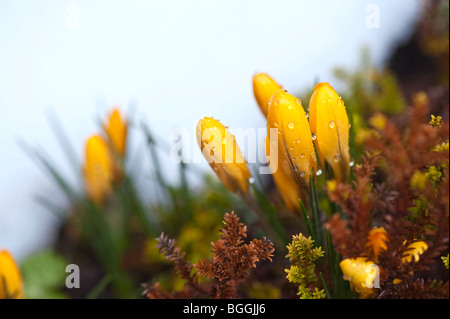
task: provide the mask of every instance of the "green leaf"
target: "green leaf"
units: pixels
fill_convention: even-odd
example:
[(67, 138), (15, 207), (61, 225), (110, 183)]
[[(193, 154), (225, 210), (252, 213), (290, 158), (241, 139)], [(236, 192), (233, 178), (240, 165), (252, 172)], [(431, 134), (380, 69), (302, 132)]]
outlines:
[(34, 254), (25, 259), (21, 266), (21, 270), (24, 283), (25, 293), (25, 297), (32, 299), (43, 299), (66, 298), (67, 296), (61, 292), (65, 285), (65, 281), (67, 274), (65, 270), (68, 263), (62, 256), (52, 251), (45, 250)]

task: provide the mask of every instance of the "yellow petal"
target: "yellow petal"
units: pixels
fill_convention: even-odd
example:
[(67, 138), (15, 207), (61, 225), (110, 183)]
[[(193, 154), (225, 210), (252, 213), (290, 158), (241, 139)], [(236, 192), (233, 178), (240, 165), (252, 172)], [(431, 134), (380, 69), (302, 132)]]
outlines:
[(346, 109), (342, 100), (332, 87), (327, 83), (318, 83), (315, 87), (310, 100), (309, 111), (309, 118), (312, 132), (316, 137), (316, 145), (318, 150), (331, 167), (336, 178), (341, 181), (345, 181), (349, 175), (350, 169), (349, 164), (350, 160), (349, 151), (349, 123)]
[(105, 126), (105, 130), (108, 137), (109, 141), (117, 154), (124, 157), (126, 151), (127, 129), (127, 125), (126, 121), (122, 118), (120, 113), (118, 109), (114, 109), (111, 113), (108, 121)]
[(262, 73), (258, 73), (253, 78), (253, 89), (255, 98), (263, 114), (267, 117), (269, 107), (269, 103), (271, 99), (274, 94), (283, 88), (275, 82), (269, 75)]
[(0, 299), (24, 299), (24, 294), (23, 283), (19, 268), (16, 264), (10, 253), (3, 249), (0, 253)]
[(360, 298), (366, 298), (373, 297), (375, 293), (375, 289), (373, 287), (377, 273), (377, 267), (375, 263), (371, 261), (364, 257), (358, 257), (356, 258), (348, 258), (341, 261), (340, 265), (343, 275), (344, 280), (348, 280), (350, 283), (352, 288), (358, 293)]
[(241, 192), (246, 194), (248, 190), (251, 175), (244, 158), (235, 140), (235, 138), (222, 124), (213, 118), (206, 117), (199, 121), (196, 130), (198, 143), (205, 158), (224, 185), (232, 192)]
[(421, 241), (417, 241), (410, 244), (407, 248), (407, 249), (403, 255), (402, 260), (403, 263), (407, 263), (411, 262), (414, 257), (414, 262), (418, 262), (420, 258), (420, 254), (421, 255), (428, 249), (428, 245), (425, 242)]
[(317, 170), (317, 162), (310, 128), (306, 114), (299, 99), (284, 91), (278, 91), (273, 97), (270, 103), (267, 126), (269, 139), (277, 137), (271, 137), (271, 129), (278, 129), (278, 155), (281, 162), (281, 166), (285, 171), (300, 186), (309, 185), (309, 180), (312, 172)]
[(279, 163), (278, 152), (272, 152), (275, 154), (270, 155), (270, 145), (269, 136), (266, 139), (266, 152), (269, 162), (269, 167), (271, 168), (273, 177), (276, 185), (283, 200), (287, 208), (291, 211), (300, 211), (299, 200), (302, 196), (301, 195), (300, 189), (291, 176), (285, 173), (284, 169), (278, 169), (270, 164)]
[(109, 150), (106, 143), (100, 135), (94, 135), (88, 139), (86, 146), (86, 156), (84, 170), (84, 175), (86, 190), (89, 197), (98, 204), (100, 204), (110, 192), (112, 188), (111, 186), (112, 176), (112, 164)]
[(367, 247), (373, 251), (375, 257), (376, 259), (379, 255), (382, 250), (383, 251), (387, 250), (387, 246), (386, 243), (388, 240), (387, 232), (386, 231), (383, 227), (378, 227), (380, 228), (374, 228), (369, 232), (368, 239), (366, 244), (366, 248)]

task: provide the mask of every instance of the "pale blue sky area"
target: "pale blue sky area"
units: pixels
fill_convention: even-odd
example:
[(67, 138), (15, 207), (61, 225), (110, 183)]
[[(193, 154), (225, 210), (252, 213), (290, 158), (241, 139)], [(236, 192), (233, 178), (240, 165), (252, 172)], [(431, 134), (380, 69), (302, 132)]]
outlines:
[[(68, 1), (0, 0), (0, 249), (7, 248), (20, 260), (30, 252), (51, 243), (55, 218), (34, 201), (34, 194), (43, 194), (64, 206), (62, 195), (18, 146), (18, 140), (44, 147), (70, 179), (76, 181), (47, 121), (48, 110), (54, 110), (62, 122), (79, 159), (87, 136), (97, 131), (96, 118), (104, 115), (110, 106), (117, 105), (126, 113), (133, 104), (137, 111), (136, 117), (145, 120), (160, 137), (168, 142), (171, 130), (178, 127), (191, 128), (203, 116), (214, 116), (230, 127), (264, 127), (265, 123), (253, 99), (251, 80), (255, 72), (267, 72), (288, 90), (297, 91), (311, 87), (316, 80), (332, 82), (331, 69), (337, 65), (353, 69), (359, 61), (362, 46), (368, 46), (376, 66), (382, 66), (392, 44), (407, 38), (407, 32), (415, 21), (420, 8), (419, 0), (372, 0), (269, 1), (253, 0), (153, 1), (135, 0), (122, 1), (104, 0)], [(371, 3), (379, 9), (379, 28), (369, 28), (366, 23)], [(138, 144), (136, 139), (132, 145), (131, 154), (139, 154)]]

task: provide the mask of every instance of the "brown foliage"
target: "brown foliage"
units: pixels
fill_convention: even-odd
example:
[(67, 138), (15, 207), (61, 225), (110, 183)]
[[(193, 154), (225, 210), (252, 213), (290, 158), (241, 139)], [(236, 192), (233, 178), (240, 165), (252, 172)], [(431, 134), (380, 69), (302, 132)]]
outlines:
[[(256, 267), (256, 262), (263, 260), (272, 260), (274, 250), (272, 242), (264, 238), (260, 240), (254, 238), (248, 245), (243, 241), (247, 236), (247, 227), (243, 224), (239, 222), (239, 219), (233, 211), (231, 214), (226, 213), (224, 217), (224, 227), (220, 230), (222, 238), (212, 244), (214, 256), (212, 260), (205, 259), (200, 261), (192, 267), (190, 263), (184, 259), (185, 254), (180, 252), (180, 248), (176, 247), (174, 239), (168, 239), (163, 233), (159, 239), (157, 247), (161, 253), (165, 255), (167, 259), (173, 261), (176, 269), (181, 278), (186, 280), (185, 290), (174, 294), (170, 294), (163, 291), (158, 283), (154, 285), (144, 285), (145, 288), (144, 295), (149, 298), (191, 298), (200, 297), (231, 298), (237, 297), (237, 290), (238, 286), (249, 274), (249, 270)], [(198, 274), (204, 277), (216, 279), (217, 283), (211, 288), (209, 284), (199, 285), (197, 275)]]
[[(416, 103), (409, 111), (409, 125), (402, 131), (389, 121), (370, 140), (368, 145), (371, 150), (363, 159), (362, 164), (354, 168), (354, 181), (350, 184), (337, 183), (336, 187), (328, 190), (330, 199), (341, 206), (343, 214), (335, 213), (325, 225), (330, 231), (335, 248), (345, 259), (364, 256), (377, 261), (381, 269), (380, 281), (382, 286), (377, 295), (384, 298), (432, 298), (440, 296), (448, 296), (448, 284), (438, 284), (418, 278), (414, 274), (423, 274), (430, 270), (430, 266), (440, 261), (440, 257), (448, 250), (449, 224), (449, 195), (448, 150), (434, 151), (435, 146), (448, 142), (449, 127), (447, 122), (432, 126), (427, 122), (428, 108), (427, 103)], [(386, 249), (376, 258), (366, 245), (368, 233), (373, 226), (383, 226), (387, 233)], [(427, 243), (428, 247), (417, 262), (403, 262), (402, 258), (409, 245), (419, 240)], [(437, 168), (441, 177), (437, 181), (426, 175), (431, 166)], [(413, 184), (414, 174), (427, 177), (420, 188)], [(396, 278), (397, 285), (393, 283)]]

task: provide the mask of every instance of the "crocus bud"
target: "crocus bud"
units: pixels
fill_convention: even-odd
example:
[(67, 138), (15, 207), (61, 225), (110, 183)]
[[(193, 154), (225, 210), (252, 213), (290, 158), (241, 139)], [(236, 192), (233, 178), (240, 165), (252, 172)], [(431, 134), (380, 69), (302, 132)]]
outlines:
[(375, 288), (380, 288), (375, 286), (377, 286), (379, 278), (379, 270), (377, 265), (373, 262), (364, 257), (359, 257), (355, 258), (349, 258), (345, 259), (340, 262), (340, 267), (343, 273), (344, 280), (348, 280), (353, 290), (359, 294), (359, 297), (363, 299), (373, 297), (375, 294)]
[(223, 184), (232, 192), (241, 192), (246, 195), (248, 188), (251, 175), (244, 158), (235, 140), (235, 137), (218, 121), (212, 118), (206, 117), (199, 121), (196, 129), (197, 139), (203, 155)]
[(277, 149), (271, 148), (270, 143), (269, 137), (266, 137), (266, 152), (269, 162), (269, 166), (272, 172), (275, 183), (283, 201), (288, 209), (291, 211), (300, 211), (299, 200), (302, 197), (300, 189), (290, 175), (286, 174), (283, 168), (277, 168), (279, 162), (278, 153)]
[(84, 171), (84, 176), (86, 191), (91, 200), (98, 204), (102, 203), (107, 195), (111, 192), (112, 186), (111, 187), (112, 177), (112, 163), (108, 147), (106, 143), (100, 135), (94, 135), (87, 140), (86, 147)]
[(282, 90), (282, 87), (275, 82), (269, 75), (262, 73), (257, 73), (253, 78), (253, 89), (255, 98), (259, 107), (266, 118), (268, 116), (269, 103), (273, 95), (277, 92)]
[(317, 162), (310, 128), (306, 114), (301, 104), (301, 101), (285, 91), (278, 91), (272, 98), (270, 104), (267, 125), (269, 139), (274, 138), (270, 135), (273, 128), (278, 129), (278, 154), (283, 168), (288, 175), (300, 186), (309, 185), (309, 180), (312, 172), (317, 170)]
[(118, 109), (114, 109), (111, 113), (109, 117), (108, 121), (105, 125), (105, 131), (107, 135), (109, 141), (115, 153), (122, 157), (124, 156), (126, 151), (127, 131), (127, 125), (126, 120), (122, 118), (120, 113)]
[(2, 250), (0, 253), (0, 299), (24, 299), (24, 294), (23, 283), (19, 268), (12, 257), (8, 251)]
[(335, 178), (341, 181), (345, 181), (349, 175), (350, 169), (349, 165), (350, 161), (349, 148), (349, 122), (345, 106), (343, 101), (331, 86), (327, 83), (318, 83), (315, 87), (310, 100), (309, 111), (309, 118), (312, 132), (316, 137), (316, 146), (319, 152), (332, 168)]

